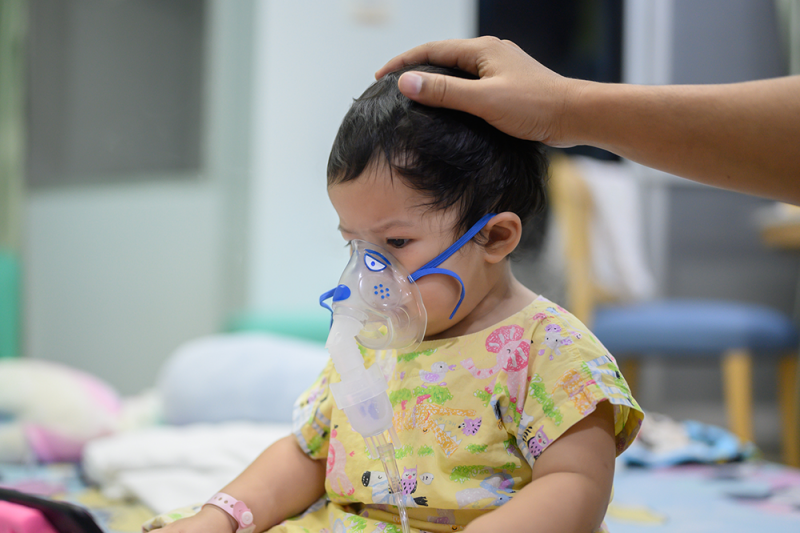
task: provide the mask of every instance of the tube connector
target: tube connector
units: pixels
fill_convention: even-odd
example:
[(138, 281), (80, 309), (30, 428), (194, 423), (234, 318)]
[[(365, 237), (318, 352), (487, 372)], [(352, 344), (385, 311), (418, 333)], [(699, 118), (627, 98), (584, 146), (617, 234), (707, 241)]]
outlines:
[(400, 444), (393, 426), (393, 409), (387, 393), (388, 386), (385, 377), (377, 364), (373, 364), (369, 369), (365, 369), (363, 357), (358, 349), (355, 337), (362, 328), (362, 324), (352, 316), (335, 314), (326, 346), (334, 363), (335, 368), (341, 377), (341, 382), (330, 384), (330, 389), (337, 407), (344, 411), (353, 429), (362, 435), (372, 458), (378, 458), (377, 443), (372, 438), (387, 432), (395, 446)]

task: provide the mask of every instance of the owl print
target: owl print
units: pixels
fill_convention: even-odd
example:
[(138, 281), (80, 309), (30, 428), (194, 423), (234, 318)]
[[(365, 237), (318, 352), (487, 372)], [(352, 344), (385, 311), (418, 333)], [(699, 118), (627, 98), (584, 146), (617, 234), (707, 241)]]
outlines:
[(528, 444), (528, 450), (534, 459), (538, 459), (544, 450), (551, 442), (544, 431), (544, 426), (541, 426), (532, 437), (527, 437), (533, 428), (529, 427), (524, 436)]
[(463, 423), (458, 426), (462, 431), (464, 435), (471, 436), (476, 434), (480, 428), (482, 419), (482, 416), (475, 419), (465, 418)]
[(400, 482), (403, 494), (408, 495), (414, 493), (416, 489), (417, 485), (417, 468), (416, 466), (412, 469), (404, 467)]

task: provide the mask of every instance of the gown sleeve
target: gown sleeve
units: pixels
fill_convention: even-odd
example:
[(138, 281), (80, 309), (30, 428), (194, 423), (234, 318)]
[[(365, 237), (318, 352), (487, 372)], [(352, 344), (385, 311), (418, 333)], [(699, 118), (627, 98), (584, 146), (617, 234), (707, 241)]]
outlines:
[(517, 444), (531, 467), (549, 444), (565, 433), (568, 429), (594, 411), (600, 401), (609, 401), (613, 407), (617, 456), (633, 442), (645, 415), (634, 398), (614, 358), (599, 341), (578, 319), (560, 308), (553, 313), (542, 314), (532, 334), (529, 365), (527, 394), (516, 431)]
[(313, 459), (321, 459), (327, 457), (330, 438), (331, 419), (334, 403), (329, 387), (334, 368), (331, 359), (308, 390), (301, 394), (294, 404), (293, 415), (293, 426), (292, 431), (301, 449)]

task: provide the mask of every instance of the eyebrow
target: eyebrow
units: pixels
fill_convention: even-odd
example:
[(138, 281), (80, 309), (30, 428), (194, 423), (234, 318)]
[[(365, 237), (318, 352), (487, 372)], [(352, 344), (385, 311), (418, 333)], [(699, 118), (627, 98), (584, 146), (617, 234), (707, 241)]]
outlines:
[[(392, 228), (399, 227), (412, 227), (415, 225), (414, 222), (406, 220), (389, 220), (369, 230), (373, 233), (381, 233), (386, 231)], [(346, 233), (355, 233), (345, 228), (341, 224), (338, 227), (338, 231)]]

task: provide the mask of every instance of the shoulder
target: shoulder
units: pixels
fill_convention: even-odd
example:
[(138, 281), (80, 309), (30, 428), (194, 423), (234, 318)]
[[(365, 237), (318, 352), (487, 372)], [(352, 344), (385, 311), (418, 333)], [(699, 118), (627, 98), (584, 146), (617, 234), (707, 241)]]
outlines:
[(560, 352), (562, 348), (569, 347), (569, 351), (584, 349), (594, 352), (606, 353), (605, 349), (592, 333), (587, 326), (563, 307), (540, 297), (528, 311), (531, 326), (530, 331), (531, 344), (536, 346), (536, 355), (542, 355), (556, 350)]

